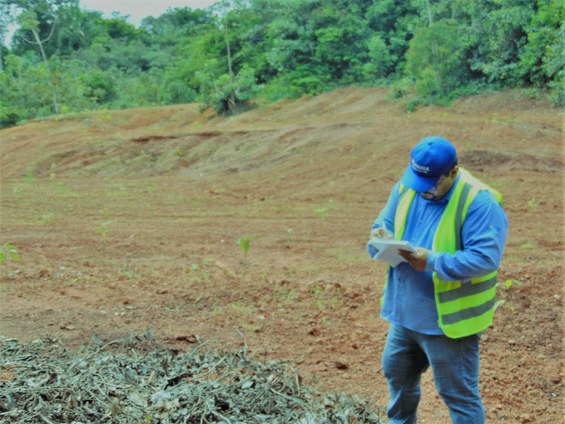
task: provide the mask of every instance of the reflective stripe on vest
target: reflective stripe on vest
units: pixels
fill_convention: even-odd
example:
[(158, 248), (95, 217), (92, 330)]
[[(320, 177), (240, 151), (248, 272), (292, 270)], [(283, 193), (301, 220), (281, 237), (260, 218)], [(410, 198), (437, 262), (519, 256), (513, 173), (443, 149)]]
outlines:
[[(446, 282), (439, 280), (437, 273), (433, 272), (434, 289), (438, 319), (438, 324), (446, 336), (453, 338), (463, 337), (483, 331), (492, 323), (494, 312), (497, 275), (497, 270), (486, 275), (463, 282), (456, 281)], [(462, 228), (470, 205), (480, 190), (489, 190), (498, 201), (502, 203), (502, 197), (500, 193), (478, 180), (464, 169), (460, 169), (460, 177), (438, 225), (432, 245), (432, 251), (453, 253), (464, 248), (461, 238)], [(395, 239), (401, 239), (404, 233), (409, 209), (416, 193), (415, 191), (401, 186), (399, 196), (399, 201), (395, 217)]]

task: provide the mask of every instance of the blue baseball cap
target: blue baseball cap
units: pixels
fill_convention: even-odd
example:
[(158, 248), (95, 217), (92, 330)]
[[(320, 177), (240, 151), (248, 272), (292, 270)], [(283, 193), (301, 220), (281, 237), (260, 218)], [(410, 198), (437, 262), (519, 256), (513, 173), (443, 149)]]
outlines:
[(445, 174), (457, 164), (457, 155), (456, 150), (452, 143), (443, 137), (435, 136), (431, 136), (423, 139), (411, 150), (411, 162), (404, 174), (401, 180), (402, 184), (418, 192), (426, 192), (435, 187), (441, 176)]

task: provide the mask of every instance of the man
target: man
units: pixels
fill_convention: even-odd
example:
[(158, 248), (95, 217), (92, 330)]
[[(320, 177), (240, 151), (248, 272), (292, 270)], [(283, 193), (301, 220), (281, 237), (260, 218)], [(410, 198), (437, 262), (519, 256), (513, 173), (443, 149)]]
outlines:
[[(481, 333), (492, 323), (495, 303), (496, 277), (507, 235), (507, 219), (501, 206), (502, 198), (500, 194), (458, 166), (456, 148), (443, 137), (433, 136), (422, 139), (411, 151), (411, 162), (400, 181), (393, 188), (386, 205), (372, 227), (372, 237), (405, 240), (417, 248), (417, 253), (399, 252), (406, 261), (388, 269), (386, 286), (383, 294), (381, 316), (391, 323), (382, 359), (383, 370), (389, 386), (390, 402), (387, 413), (391, 424), (416, 423), (422, 373), (431, 365), (437, 390), (448, 407), (453, 424), (480, 424), (485, 422), (485, 414), (479, 391), (479, 345)], [(369, 254), (373, 257), (376, 253), (375, 247), (368, 245)]]

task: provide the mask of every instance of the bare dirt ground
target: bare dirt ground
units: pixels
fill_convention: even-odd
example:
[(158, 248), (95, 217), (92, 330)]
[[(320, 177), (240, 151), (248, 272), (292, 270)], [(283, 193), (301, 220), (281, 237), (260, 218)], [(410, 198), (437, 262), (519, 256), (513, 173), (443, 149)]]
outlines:
[[(387, 100), (385, 90), (350, 88), (311, 98), (276, 103), (235, 117), (219, 118), (199, 114), (195, 105), (112, 112), (89, 113), (34, 121), (0, 132), (1, 200), (1, 244), (9, 243), (19, 248), (21, 262), (8, 261), (0, 286), (0, 334), (23, 341), (56, 336), (72, 347), (87, 343), (94, 334), (110, 339), (151, 330), (162, 343), (187, 349), (205, 340), (222, 349), (248, 344), (250, 355), (261, 360), (287, 360), (301, 375), (304, 384), (374, 399), (375, 408), (386, 405), (388, 394), (379, 363), (388, 325), (379, 318), (378, 300), (384, 281), (385, 266), (369, 260), (365, 252), (370, 226), (406, 165), (410, 147), (425, 135), (440, 134), (454, 141), (460, 153), (460, 164), (503, 192), (511, 233), (500, 272), (499, 307), (494, 324), (483, 339), (481, 385), (490, 423), (561, 423), (563, 415), (563, 116), (544, 101), (511, 92), (465, 98), (447, 109), (428, 108), (406, 114), (400, 104)], [(434, 390), (432, 376), (427, 372), (423, 384), (421, 423), (449, 423), (448, 412)], [(245, 255), (236, 240), (247, 237), (250, 251)]]

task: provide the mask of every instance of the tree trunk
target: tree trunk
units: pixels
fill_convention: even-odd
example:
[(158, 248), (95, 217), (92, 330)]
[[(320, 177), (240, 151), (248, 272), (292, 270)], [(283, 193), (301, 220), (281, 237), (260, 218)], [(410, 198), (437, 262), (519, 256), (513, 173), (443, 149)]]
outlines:
[[(433, 38), (431, 43), (432, 57), (432, 61), (435, 78), (439, 88), (443, 87), (442, 86), (441, 76), (438, 70), (438, 57), (439, 55), (437, 41)], [(428, 16), (429, 23), (429, 27), (433, 26), (433, 14), (431, 8), (430, 1), (426, 0)]]
[[(32, 32), (35, 40), (39, 47), (42, 58), (46, 66), (47, 72), (50, 79), (52, 83), (53, 78), (50, 70), (48, 61), (40, 38), (37, 30), (33, 29)], [(59, 115), (60, 111), (58, 97), (55, 89), (53, 83), (51, 84), (51, 88), (53, 100), (54, 113)]]

